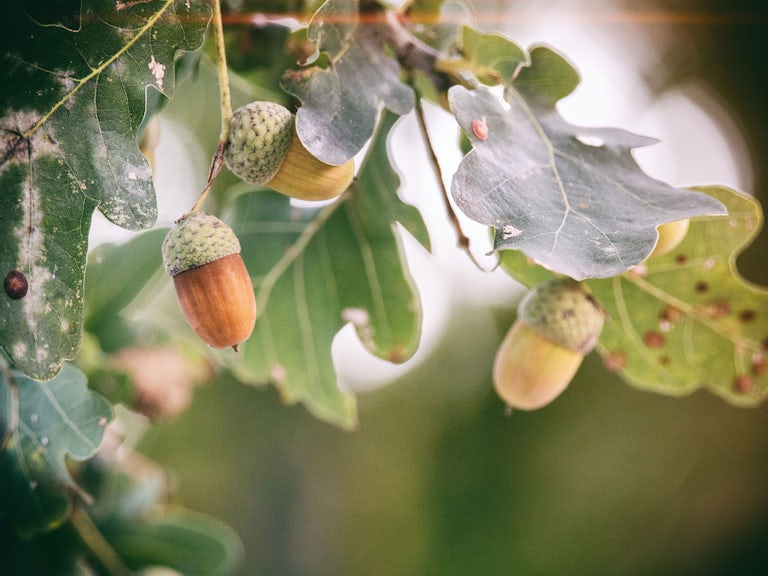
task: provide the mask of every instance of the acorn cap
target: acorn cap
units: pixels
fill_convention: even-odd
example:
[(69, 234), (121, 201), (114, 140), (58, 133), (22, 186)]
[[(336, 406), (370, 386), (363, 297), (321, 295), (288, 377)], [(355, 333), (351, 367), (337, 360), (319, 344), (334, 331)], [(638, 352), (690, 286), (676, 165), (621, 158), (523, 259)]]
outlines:
[(281, 167), (294, 132), (294, 118), (290, 111), (279, 103), (264, 101), (256, 101), (245, 105), (234, 111), (230, 126), (230, 133), (224, 152), (225, 163), (232, 172), (243, 180), (254, 185), (263, 185), (270, 181)]
[(216, 217), (200, 212), (195, 212), (183, 216), (169, 232), (163, 242), (162, 249), (164, 265), (169, 275), (173, 276), (190, 269), (199, 267), (222, 258), (231, 254), (239, 254), (241, 249), (240, 242), (230, 227)]
[(590, 352), (596, 345), (605, 320), (605, 313), (589, 292), (585, 286), (569, 278), (552, 280), (539, 284), (524, 297), (518, 306), (518, 318), (542, 336), (559, 346), (583, 354)]

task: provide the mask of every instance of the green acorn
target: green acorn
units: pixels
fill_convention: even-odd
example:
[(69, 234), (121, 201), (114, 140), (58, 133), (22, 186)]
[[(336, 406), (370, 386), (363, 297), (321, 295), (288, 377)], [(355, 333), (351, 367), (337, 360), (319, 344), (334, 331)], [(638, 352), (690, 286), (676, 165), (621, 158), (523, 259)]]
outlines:
[(274, 102), (254, 101), (235, 110), (230, 127), (230, 134), (224, 150), (225, 163), (233, 173), (248, 183), (259, 186), (265, 185), (290, 197), (305, 200), (325, 200), (340, 195), (350, 184), (354, 176), (354, 159), (339, 166), (325, 164), (306, 150), (295, 131), (294, 117), (287, 108)]
[(594, 348), (601, 333), (605, 318), (604, 312), (584, 286), (571, 279), (555, 279), (538, 285), (522, 299), (519, 305), (517, 319), (498, 349), (493, 368), (494, 387), (499, 395), (510, 407), (527, 410), (539, 408), (549, 403), (562, 393), (572, 379), (586, 354)]
[(230, 126), (230, 134), (224, 152), (224, 158), (227, 165), (232, 172), (246, 182), (256, 185), (265, 185), (273, 178), (280, 168), (290, 145), (294, 129), (294, 120), (289, 110), (278, 103), (257, 100), (239, 108), (234, 112)]
[(179, 301), (188, 321), (197, 334), (209, 345), (215, 348), (233, 347), (236, 351), (238, 345), (249, 337), (254, 328), (256, 316), (256, 302), (252, 283), (240, 253), (240, 243), (232, 229), (216, 217), (200, 212), (193, 212), (182, 217), (164, 239), (162, 247), (163, 258), (166, 270), (172, 276)]

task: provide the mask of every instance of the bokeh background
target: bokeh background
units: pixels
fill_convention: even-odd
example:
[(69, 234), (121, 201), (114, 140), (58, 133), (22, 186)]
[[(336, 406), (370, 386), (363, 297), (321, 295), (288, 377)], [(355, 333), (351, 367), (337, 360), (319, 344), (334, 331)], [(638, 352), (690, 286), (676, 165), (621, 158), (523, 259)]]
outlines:
[[(768, 407), (738, 410), (703, 392), (679, 400), (636, 391), (602, 368), (598, 357), (589, 357), (570, 388), (550, 406), (535, 412), (507, 414), (490, 386), (490, 369), (495, 349), (511, 322), (520, 288), (501, 273), (485, 274), (473, 268), (456, 249), (439, 203), (439, 195), (411, 122), (400, 124), (394, 156), (404, 175), (407, 197), (422, 208), (433, 234), (434, 254), (429, 257), (408, 243), (410, 265), (425, 302), (425, 342), (416, 359), (397, 369), (370, 360), (348, 332), (340, 335), (334, 349), (343, 385), (359, 390), (360, 426), (348, 433), (314, 419), (301, 406), (284, 407), (273, 388), (249, 388), (223, 377), (197, 390), (190, 410), (149, 430), (139, 448), (172, 469), (177, 502), (223, 519), (240, 533), (246, 550), (241, 575), (323, 576), (360, 575), (717, 575), (768, 574)], [(768, 199), (768, 3), (763, 0), (570, 1), (475, 2), (480, 27), (503, 31), (523, 46), (544, 41), (563, 52), (582, 73), (582, 86), (560, 108), (572, 123), (619, 126), (663, 140), (637, 156), (650, 174), (679, 186), (722, 183)], [(768, 241), (764, 232), (739, 260), (742, 273), (752, 281), (768, 284)], [(455, 134), (456, 127), (436, 109), (431, 116), (435, 133)], [(443, 157), (448, 177), (459, 153), (447, 149)], [(158, 175), (161, 215), (164, 204), (162, 169)], [(482, 233), (476, 234), (478, 255), (484, 251)]]

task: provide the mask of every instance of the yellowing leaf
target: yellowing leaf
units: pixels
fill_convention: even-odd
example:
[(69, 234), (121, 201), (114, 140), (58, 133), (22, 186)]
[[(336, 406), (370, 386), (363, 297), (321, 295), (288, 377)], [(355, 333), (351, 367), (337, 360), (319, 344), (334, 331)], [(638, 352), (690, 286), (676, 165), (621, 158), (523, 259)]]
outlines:
[[(707, 389), (734, 405), (751, 406), (763, 401), (768, 393), (768, 289), (744, 281), (736, 267), (736, 257), (757, 235), (763, 223), (762, 209), (753, 198), (724, 187), (703, 187), (698, 190), (721, 202), (728, 208), (728, 215), (694, 218), (682, 243), (668, 254), (643, 263), (619, 276), (586, 281), (610, 318), (603, 330), (598, 347), (607, 368), (617, 371), (635, 387), (681, 397), (701, 388)], [(516, 252), (503, 252), (504, 268), (528, 286), (553, 275)]]

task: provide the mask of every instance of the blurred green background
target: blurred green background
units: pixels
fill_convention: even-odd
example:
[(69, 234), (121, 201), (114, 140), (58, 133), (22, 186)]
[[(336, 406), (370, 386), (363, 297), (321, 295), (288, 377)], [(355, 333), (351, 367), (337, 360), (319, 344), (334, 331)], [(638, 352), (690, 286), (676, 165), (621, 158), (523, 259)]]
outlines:
[[(508, 415), (490, 387), (490, 368), (496, 345), (512, 320), (514, 302), (494, 312), (490, 330), (477, 299), (455, 301), (440, 340), (424, 361), (386, 388), (360, 394), (360, 428), (346, 433), (314, 419), (301, 407), (284, 407), (274, 390), (249, 388), (224, 378), (197, 390), (193, 406), (178, 418), (152, 427), (141, 448), (171, 469), (177, 478), (176, 498), (186, 506), (219, 517), (237, 530), (246, 546), (242, 575), (565, 575), (768, 575), (768, 406), (751, 410), (733, 408), (704, 392), (677, 400), (633, 390), (601, 367), (598, 357), (590, 357), (566, 393), (544, 410)], [(647, 39), (654, 53), (629, 55), (639, 44), (628, 44), (627, 67), (647, 57), (644, 80), (657, 97), (690, 81), (705, 85), (723, 104), (748, 147), (751, 189), (765, 204), (768, 199), (768, 7), (764, 1), (710, 1), (624, 2), (624, 18), (610, 16), (621, 3), (579, 1), (555, 5), (572, 13), (571, 25), (584, 34), (633, 35)], [(479, 3), (478, 13), (485, 28), (503, 28), (517, 41), (517, 30), (546, 30), (555, 3)], [(746, 277), (768, 285), (768, 243), (765, 232), (738, 262)], [(482, 14), (511, 15), (495, 23)], [(562, 47), (578, 66), (583, 63)]]

